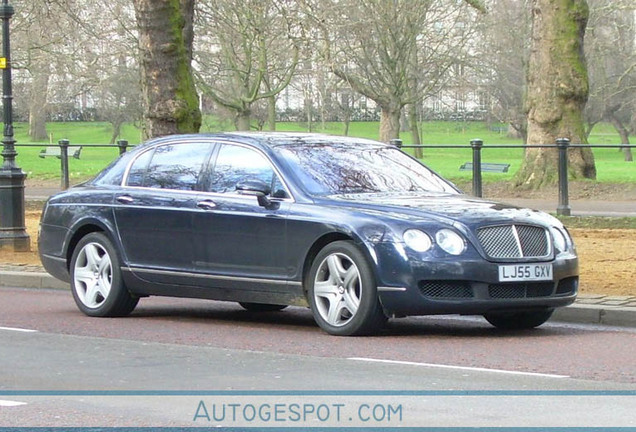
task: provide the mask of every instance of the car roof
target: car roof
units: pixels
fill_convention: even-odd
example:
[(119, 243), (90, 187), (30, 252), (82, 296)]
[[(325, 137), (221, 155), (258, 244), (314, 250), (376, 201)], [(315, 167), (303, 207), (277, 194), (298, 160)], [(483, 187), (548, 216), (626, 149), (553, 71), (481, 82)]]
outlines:
[(146, 142), (142, 147), (163, 143), (167, 143), (175, 141), (199, 139), (203, 138), (206, 139), (224, 140), (249, 143), (271, 148), (301, 145), (305, 146), (312, 145), (337, 144), (348, 146), (388, 146), (387, 144), (363, 138), (333, 135), (317, 133), (287, 132), (246, 132), (241, 131), (237, 132), (208, 133), (196, 134), (171, 135), (152, 139)]

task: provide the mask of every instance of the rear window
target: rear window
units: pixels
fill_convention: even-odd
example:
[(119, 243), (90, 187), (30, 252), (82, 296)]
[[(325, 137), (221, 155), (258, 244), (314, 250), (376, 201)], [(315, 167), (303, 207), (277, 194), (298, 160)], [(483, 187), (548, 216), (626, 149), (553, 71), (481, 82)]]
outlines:
[(207, 163), (213, 144), (209, 143), (188, 143), (186, 144), (172, 144), (162, 145), (139, 155), (130, 168), (127, 181), (127, 186), (180, 190), (196, 190), (202, 170)]

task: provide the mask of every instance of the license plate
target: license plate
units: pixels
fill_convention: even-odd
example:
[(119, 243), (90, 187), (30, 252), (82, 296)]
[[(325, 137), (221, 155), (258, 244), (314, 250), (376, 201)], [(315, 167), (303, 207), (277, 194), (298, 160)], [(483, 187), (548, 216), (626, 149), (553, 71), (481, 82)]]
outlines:
[(502, 282), (525, 281), (542, 281), (553, 280), (552, 264), (518, 264), (516, 265), (503, 265), (499, 266), (499, 281)]

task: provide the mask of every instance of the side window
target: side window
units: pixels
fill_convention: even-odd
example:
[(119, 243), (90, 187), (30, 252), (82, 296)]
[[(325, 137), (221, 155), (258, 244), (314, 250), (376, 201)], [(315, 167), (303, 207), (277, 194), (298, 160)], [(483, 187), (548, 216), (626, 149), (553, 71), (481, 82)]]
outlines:
[(264, 182), (272, 188), (272, 194), (278, 193), (277, 197), (286, 197), (288, 196), (273, 169), (270, 163), (263, 155), (256, 151), (245, 147), (225, 144), (221, 147), (214, 168), (211, 174), (209, 191), (219, 193), (234, 193), (236, 189), (236, 184), (244, 180), (251, 179), (258, 179)]
[(126, 181), (127, 186), (135, 186), (139, 187), (143, 185), (143, 180), (148, 168), (148, 165), (152, 157), (154, 150), (149, 150), (140, 155), (134, 162), (131, 167), (128, 175), (127, 182)]
[(212, 145), (208, 143), (194, 143), (192, 144), (174, 144), (157, 147), (154, 152), (149, 152), (140, 156), (131, 167), (127, 184), (131, 186), (139, 186), (162, 189), (189, 190), (195, 190), (202, 167), (206, 163)]

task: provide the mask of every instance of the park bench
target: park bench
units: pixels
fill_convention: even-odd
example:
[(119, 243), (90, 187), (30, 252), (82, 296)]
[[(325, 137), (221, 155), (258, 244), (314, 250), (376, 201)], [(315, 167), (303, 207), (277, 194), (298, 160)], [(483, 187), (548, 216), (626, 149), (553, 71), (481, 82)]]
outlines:
[[(49, 146), (44, 149), (40, 151), (39, 156), (41, 158), (50, 157), (54, 157), (61, 158), (61, 148), (58, 146)], [(80, 146), (68, 146), (68, 155), (79, 160), (82, 147)]]
[[(496, 163), (481, 163), (481, 172), (492, 172), (505, 173), (509, 171), (510, 164)], [(459, 167), (460, 171), (473, 171), (473, 162), (466, 162)]]
[(496, 132), (500, 134), (507, 133), (508, 131), (508, 127), (506, 126), (492, 126), (488, 129), (490, 129), (490, 131)]

